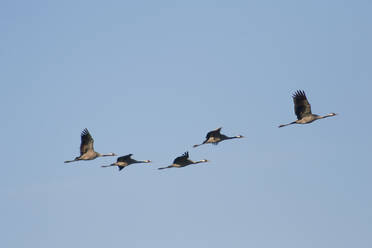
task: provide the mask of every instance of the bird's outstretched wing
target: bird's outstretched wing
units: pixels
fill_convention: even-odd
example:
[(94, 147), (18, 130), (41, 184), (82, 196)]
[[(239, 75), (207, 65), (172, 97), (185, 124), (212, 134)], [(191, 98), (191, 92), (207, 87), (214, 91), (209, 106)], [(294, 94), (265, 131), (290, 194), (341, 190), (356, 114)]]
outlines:
[(189, 158), (189, 154), (190, 153), (186, 152), (181, 156), (177, 157), (173, 162), (173, 164), (179, 164), (188, 159)]
[(211, 137), (217, 137), (221, 135), (220, 130), (221, 132), (222, 127), (221, 127), (219, 128), (218, 128), (212, 131), (208, 132), (206, 136), (206, 140), (207, 140)]
[(311, 110), (311, 106), (308, 101), (306, 97), (305, 92), (301, 90), (297, 90), (293, 95), (294, 106), (294, 110), (298, 120), (299, 120), (308, 115), (312, 114)]
[(117, 159), (117, 162), (126, 162), (129, 158), (130, 160), (130, 157), (134, 154), (127, 154), (129, 155), (122, 156)]
[(86, 153), (86, 152), (90, 150), (94, 150), (94, 149), (93, 145), (94, 141), (87, 128), (86, 128), (82, 131), (81, 136), (80, 154), (81, 155), (82, 155)]

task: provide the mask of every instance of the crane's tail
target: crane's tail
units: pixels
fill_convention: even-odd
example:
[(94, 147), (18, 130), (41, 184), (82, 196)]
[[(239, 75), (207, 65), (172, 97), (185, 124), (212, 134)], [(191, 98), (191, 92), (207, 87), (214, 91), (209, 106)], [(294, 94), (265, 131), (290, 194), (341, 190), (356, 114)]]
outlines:
[(170, 166), (157, 168), (160, 170), (170, 168), (174, 167), (172, 166), (174, 165), (170, 165)]

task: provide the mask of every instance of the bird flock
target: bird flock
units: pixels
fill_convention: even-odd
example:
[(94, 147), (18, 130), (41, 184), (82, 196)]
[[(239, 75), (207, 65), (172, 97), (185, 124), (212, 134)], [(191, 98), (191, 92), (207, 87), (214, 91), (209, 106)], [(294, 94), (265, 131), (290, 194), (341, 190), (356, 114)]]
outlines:
[[(298, 119), (287, 124), (279, 125), (279, 128), (294, 124), (308, 124), (320, 119), (331, 117), (337, 115), (336, 113), (330, 113), (322, 116), (320, 115), (313, 114), (311, 110), (311, 106), (307, 99), (305, 92), (302, 90), (297, 90), (292, 96), (294, 104), (294, 111)], [(113, 153), (102, 154), (95, 151), (93, 146), (94, 140), (86, 127), (81, 134), (80, 155), (73, 160), (68, 160), (64, 162), (67, 163), (85, 160), (93, 160), (99, 157), (113, 156), (117, 156), (117, 154)], [(221, 127), (207, 133), (204, 141), (200, 144), (195, 144), (193, 148), (206, 144), (212, 144), (216, 145), (221, 142), (226, 140), (244, 138), (242, 135), (228, 136), (221, 134)], [(209, 161), (206, 159), (195, 161), (189, 159), (189, 152), (186, 152), (175, 159), (171, 165), (158, 168), (159, 170), (173, 168), (179, 168), (194, 164), (204, 163)], [(120, 172), (124, 168), (132, 164), (141, 163), (150, 163), (150, 160), (136, 160), (132, 158), (132, 154), (122, 156), (118, 157), (116, 162), (109, 165), (103, 165), (102, 168), (117, 166)]]

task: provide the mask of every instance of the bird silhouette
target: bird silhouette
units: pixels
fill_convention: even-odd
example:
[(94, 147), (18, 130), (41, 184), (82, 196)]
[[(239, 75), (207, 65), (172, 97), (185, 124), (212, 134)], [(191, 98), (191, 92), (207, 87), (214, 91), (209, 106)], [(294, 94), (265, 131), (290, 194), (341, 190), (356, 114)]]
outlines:
[(290, 123), (286, 124), (279, 125), (279, 128), (294, 124), (306, 124), (311, 123), (316, 120), (322, 119), (330, 117), (337, 115), (336, 113), (330, 113), (322, 116), (314, 114), (312, 114), (311, 107), (311, 106), (307, 99), (305, 92), (301, 90), (299, 90), (294, 93), (292, 97), (294, 102), (294, 110), (297, 117), (297, 120)]
[(209, 161), (205, 159), (197, 161), (193, 161), (189, 159), (189, 154), (190, 153), (186, 152), (181, 156), (180, 156), (175, 159), (174, 160), (172, 164), (166, 167), (157, 168), (160, 170), (162, 169), (173, 168), (179, 168), (187, 166), (193, 164), (195, 164), (207, 162)]
[(80, 156), (75, 158), (74, 160), (70, 160), (64, 161), (64, 163), (68, 163), (77, 161), (82, 160), (92, 160), (98, 157), (113, 156), (117, 156), (115, 153), (101, 154), (95, 151), (94, 150), (94, 141), (87, 128), (86, 128), (82, 131), (81, 136), (80, 155)]
[(118, 166), (119, 171), (121, 171), (121, 170), (129, 165), (137, 163), (149, 163), (152, 161), (148, 160), (136, 160), (131, 158), (131, 156), (134, 154), (127, 154), (129, 155), (122, 156), (117, 158), (117, 162), (113, 163), (109, 165), (104, 165), (100, 167), (107, 167)]
[(221, 127), (207, 133), (206, 138), (204, 142), (200, 144), (197, 144), (193, 146), (194, 148), (199, 146), (202, 145), (210, 143), (216, 145), (220, 142), (226, 140), (239, 138), (243, 138), (245, 136), (239, 135), (238, 135), (230, 137), (220, 133), (222, 127)]

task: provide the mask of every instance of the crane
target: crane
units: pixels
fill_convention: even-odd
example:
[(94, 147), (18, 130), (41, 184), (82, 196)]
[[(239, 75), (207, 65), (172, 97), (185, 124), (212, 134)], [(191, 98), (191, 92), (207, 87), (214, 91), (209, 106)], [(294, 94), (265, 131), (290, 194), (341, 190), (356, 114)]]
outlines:
[(312, 114), (311, 107), (311, 106), (307, 99), (305, 92), (302, 90), (297, 90), (293, 95), (292, 97), (294, 102), (294, 110), (297, 117), (297, 120), (290, 123), (286, 124), (279, 125), (279, 128), (294, 124), (306, 124), (311, 123), (316, 120), (322, 119), (330, 117), (337, 115), (336, 113), (330, 113), (322, 116), (320, 115)]
[(113, 163), (109, 165), (104, 165), (100, 167), (105, 167), (118, 166), (119, 172), (127, 166), (131, 164), (140, 163), (149, 163), (152, 161), (148, 160), (136, 160), (131, 158), (131, 156), (134, 154), (127, 154), (129, 155), (122, 156), (117, 158), (117, 162)]
[(68, 163), (77, 161), (82, 160), (92, 160), (98, 157), (113, 156), (117, 156), (115, 153), (101, 154), (95, 151), (94, 150), (94, 146), (93, 148), (94, 141), (92, 137), (87, 128), (86, 128), (82, 131), (81, 136), (80, 155), (80, 156), (75, 158), (74, 160), (70, 160), (64, 161), (64, 163)]
[(193, 161), (189, 159), (189, 154), (190, 153), (186, 152), (184, 154), (176, 158), (170, 166), (158, 168), (159, 170), (163, 169), (172, 168), (179, 168), (187, 166), (193, 164), (195, 164), (207, 162), (209, 161), (205, 159), (197, 161)]
[(240, 135), (229, 137), (225, 135), (220, 132), (222, 128), (223, 127), (221, 127), (207, 133), (206, 138), (204, 142), (200, 144), (197, 144), (193, 146), (194, 148), (204, 144), (212, 143), (212, 144), (216, 145), (220, 142), (226, 140), (238, 138), (244, 138), (244, 136)]

